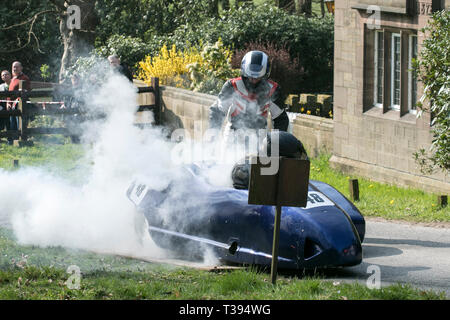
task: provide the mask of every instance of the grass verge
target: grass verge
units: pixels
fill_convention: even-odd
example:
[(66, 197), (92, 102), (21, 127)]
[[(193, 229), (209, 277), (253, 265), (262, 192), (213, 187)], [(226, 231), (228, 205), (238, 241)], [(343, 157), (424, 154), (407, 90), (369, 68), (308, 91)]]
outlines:
[(275, 287), (270, 282), (270, 275), (250, 270), (238, 270), (231, 272), (214, 273), (185, 268), (167, 269), (160, 267), (147, 272), (109, 271), (93, 271), (82, 275), (79, 289), (69, 289), (66, 283), (70, 277), (64, 270), (51, 267), (41, 267), (27, 266), (22, 269), (14, 268), (7, 270), (0, 270), (0, 299), (108, 299), (121, 300), (132, 299), (171, 300), (175, 299), (188, 300), (369, 300), (373, 299), (392, 300), (434, 300), (445, 299), (444, 294), (438, 294), (431, 291), (423, 291), (414, 289), (408, 285), (393, 285), (379, 289), (370, 289), (357, 283), (338, 283), (309, 277), (301, 279), (279, 277)]
[(443, 207), (437, 206), (437, 195), (417, 189), (399, 187), (376, 182), (363, 178), (355, 176), (348, 176), (331, 169), (328, 163), (330, 155), (320, 155), (319, 157), (312, 159), (310, 175), (310, 179), (326, 182), (338, 190), (344, 195), (349, 198), (349, 179), (358, 179), (360, 200), (353, 202), (365, 217), (379, 217), (390, 220), (400, 220), (412, 222), (439, 222), (450, 223), (450, 206)]
[[(447, 298), (444, 293), (416, 289), (409, 285), (396, 284), (376, 289), (371, 289), (359, 283), (347, 283), (325, 280), (315, 275), (279, 275), (276, 287), (271, 284), (269, 273), (250, 268), (231, 271), (213, 272), (161, 264), (154, 264), (116, 256), (95, 254), (83, 251), (56, 247), (42, 248), (17, 244), (11, 231), (0, 226), (0, 300), (17, 299), (45, 300), (80, 299), (125, 300), (129, 299), (174, 300), (180, 299), (195, 300), (367, 300), (375, 299), (400, 300), (442, 300)], [(68, 266), (76, 265), (81, 272), (79, 286), (74, 289), (73, 273), (68, 272)]]

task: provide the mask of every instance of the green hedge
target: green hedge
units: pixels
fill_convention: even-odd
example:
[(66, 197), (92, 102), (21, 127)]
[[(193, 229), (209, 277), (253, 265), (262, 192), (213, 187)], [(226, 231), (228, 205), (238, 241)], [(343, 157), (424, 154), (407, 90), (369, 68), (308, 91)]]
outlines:
[(179, 28), (172, 35), (160, 38), (155, 37), (155, 41), (175, 43), (179, 48), (187, 41), (194, 44), (203, 41), (213, 43), (220, 37), (225, 46), (231, 46), (236, 50), (244, 48), (247, 43), (257, 41), (268, 42), (289, 48), (292, 58), (298, 58), (305, 71), (305, 77), (300, 86), (299, 91), (326, 92), (332, 91), (333, 71), (334, 25), (334, 19), (328, 16), (324, 18), (308, 18), (290, 14), (283, 10), (270, 5), (263, 5), (256, 7), (242, 7), (236, 10), (228, 11), (228, 14), (220, 19), (210, 19), (197, 25), (190, 25)]
[[(248, 43), (258, 41), (275, 44), (279, 47), (287, 47), (293, 59), (297, 58), (306, 73), (303, 79), (295, 79), (291, 81), (298, 81), (296, 93), (305, 92), (332, 92), (333, 72), (333, 56), (334, 24), (333, 17), (327, 16), (323, 18), (307, 18), (303, 16), (292, 15), (285, 11), (268, 4), (258, 6), (247, 6), (227, 11), (219, 18), (211, 18), (195, 23), (186, 24), (176, 29), (172, 34), (162, 35), (155, 34), (144, 43), (132, 38), (114, 36), (101, 50), (108, 52), (113, 47), (122, 52), (127, 56), (121, 57), (131, 65), (135, 64), (141, 56), (146, 54), (155, 55), (159, 52), (159, 48), (165, 43), (169, 45), (175, 44), (179, 48), (183, 48), (186, 44), (215, 43), (220, 37), (225, 45), (231, 47), (235, 50), (243, 50)], [(131, 42), (140, 42), (131, 50), (127, 50)]]

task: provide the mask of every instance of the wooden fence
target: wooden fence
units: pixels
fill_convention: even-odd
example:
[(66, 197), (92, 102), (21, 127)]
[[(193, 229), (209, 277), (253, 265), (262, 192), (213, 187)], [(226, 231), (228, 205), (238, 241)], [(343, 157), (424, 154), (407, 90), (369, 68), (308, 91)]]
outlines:
[[(7, 104), (6, 100), (9, 99), (9, 103), (15, 106), (15, 110), (7, 110), (4, 108), (0, 112), (0, 119), (8, 120), (12, 116), (18, 117), (18, 126), (17, 130), (12, 130), (0, 131), (0, 138), (13, 138), (16, 144), (25, 143), (29, 136), (44, 134), (58, 134), (71, 135), (67, 127), (39, 127), (29, 128), (28, 125), (31, 118), (38, 115), (55, 116), (65, 115), (65, 117), (69, 117), (82, 114), (89, 115), (89, 110), (69, 105), (65, 105), (63, 101), (53, 101), (58, 85), (44, 90), (34, 90), (30, 91), (22, 90), (23, 81), (20, 81), (19, 91), (12, 91), (0, 92), (0, 98), (3, 106)], [(138, 107), (136, 112), (140, 113), (148, 111), (153, 111), (155, 124), (161, 124), (161, 103), (159, 83), (159, 78), (152, 78), (151, 86), (140, 86), (136, 88), (139, 95), (137, 103)], [(29, 98), (43, 98), (47, 101), (37, 101), (31, 102)], [(147, 97), (149, 93), (153, 96), (151, 100)], [(50, 96), (52, 101), (48, 101)]]

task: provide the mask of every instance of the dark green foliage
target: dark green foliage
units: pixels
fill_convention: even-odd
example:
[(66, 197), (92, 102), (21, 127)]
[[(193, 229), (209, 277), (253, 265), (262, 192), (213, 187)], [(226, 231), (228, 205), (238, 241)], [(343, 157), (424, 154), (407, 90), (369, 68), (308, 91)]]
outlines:
[[(114, 52), (121, 56), (122, 60), (132, 67), (146, 54), (155, 55), (164, 43), (177, 45), (181, 50), (188, 41), (192, 44), (205, 43), (214, 43), (221, 37), (224, 45), (237, 50), (244, 49), (247, 44), (254, 42), (272, 43), (279, 48), (288, 48), (292, 61), (299, 58), (300, 66), (304, 70), (305, 78), (296, 91), (327, 92), (332, 91), (333, 49), (333, 17), (327, 16), (322, 19), (293, 15), (266, 2), (256, 4), (246, 3), (237, 8), (224, 10), (223, 1), (195, 0), (95, 0), (95, 11), (98, 24), (95, 29), (95, 45), (98, 54), (104, 57)], [(49, 66), (49, 81), (56, 81), (59, 70), (63, 49), (59, 28), (60, 16), (52, 1), (26, 0), (6, 1), (0, 8), (0, 52), (0, 68), (9, 70), (14, 59), (23, 62), (25, 73), (31, 76), (32, 80), (42, 80), (40, 68), (45, 64)], [(27, 43), (30, 23), (6, 30), (4, 28), (30, 20), (34, 15), (43, 11), (47, 12), (37, 17), (33, 26), (34, 35), (26, 47), (16, 52), (5, 53), (17, 48), (20, 39), (20, 45)]]
[(298, 88), (298, 92), (332, 92), (333, 68), (333, 55), (334, 27), (333, 18), (328, 16), (324, 18), (307, 18), (303, 16), (292, 15), (271, 5), (265, 4), (260, 6), (245, 6), (235, 10), (227, 11), (220, 19), (210, 18), (199, 23), (183, 25), (176, 29), (173, 34), (154, 38), (152, 42), (161, 44), (165, 42), (169, 44), (176, 44), (178, 48), (182, 48), (187, 42), (195, 44), (201, 41), (211, 43), (221, 38), (225, 46), (229, 46), (237, 50), (244, 49), (248, 43), (260, 41), (266, 43), (272, 43), (278, 47), (288, 48), (292, 59), (299, 58), (300, 66), (304, 68), (305, 78), (302, 87)]
[(97, 13), (101, 18), (101, 22), (96, 31), (97, 41), (97, 46), (105, 45), (112, 35), (122, 35), (132, 37), (139, 37), (145, 42), (150, 41), (157, 35), (170, 34), (180, 26), (188, 24), (196, 24), (208, 17), (218, 16), (218, 11), (214, 4), (215, 1), (205, 0), (100, 0), (96, 0), (96, 7)]
[(107, 40), (106, 45), (100, 47), (96, 49), (96, 53), (100, 56), (106, 58), (110, 55), (115, 54), (119, 56), (122, 62), (126, 63), (133, 69), (133, 73), (135, 73), (137, 69), (136, 63), (144, 59), (148, 52), (152, 50), (151, 46), (147, 44), (142, 40), (140, 38), (114, 34)]
[[(17, 60), (23, 63), (24, 73), (28, 75), (33, 81), (42, 81), (40, 67), (44, 64), (49, 65), (49, 80), (56, 80), (63, 49), (59, 36), (59, 18), (53, 6), (49, 1), (31, 0), (19, 0), (15, 1), (2, 1), (0, 8), (0, 70), (4, 69), (11, 70), (12, 63)], [(33, 34), (29, 35), (30, 23), (10, 28), (9, 27), (30, 20), (35, 14), (46, 11), (46, 13), (37, 16), (33, 26)]]
[[(433, 140), (429, 156), (424, 149), (419, 150), (415, 155), (416, 160), (420, 163), (423, 172), (431, 173), (435, 167), (447, 172), (450, 168), (450, 107), (449, 105), (450, 97), (450, 11), (445, 10), (434, 14), (427, 27), (423, 31), (428, 34), (423, 43), (419, 58), (414, 64), (416, 72), (418, 72), (418, 80), (422, 81), (425, 89), (424, 94), (418, 106), (421, 111), (431, 112), (432, 118), (431, 126), (433, 135)], [(429, 106), (421, 104), (425, 100), (431, 103)]]

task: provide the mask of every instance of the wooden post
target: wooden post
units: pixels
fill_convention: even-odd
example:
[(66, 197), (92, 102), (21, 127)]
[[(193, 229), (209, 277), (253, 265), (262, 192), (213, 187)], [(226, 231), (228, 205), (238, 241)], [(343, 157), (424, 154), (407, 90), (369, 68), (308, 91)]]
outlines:
[(151, 80), (151, 86), (153, 87), (154, 91), (154, 96), (155, 100), (154, 101), (155, 105), (154, 114), (155, 118), (155, 122), (157, 125), (161, 124), (161, 102), (160, 97), (159, 82), (159, 78), (152, 77)]
[(349, 187), (350, 197), (352, 201), (358, 201), (359, 199), (359, 191), (358, 180), (356, 179), (350, 179), (349, 182)]
[(281, 193), (283, 185), (283, 175), (281, 172), (283, 165), (283, 158), (279, 158), (279, 171), (277, 184), (276, 195), (276, 208), (274, 224), (274, 229), (272, 250), (271, 273), (271, 281), (273, 285), (276, 285), (277, 273), (278, 260), (279, 242), (280, 226), (282, 209)]
[(14, 168), (18, 168), (19, 166), (19, 160), (18, 159), (14, 159), (13, 162), (13, 166)]
[[(20, 141), (23, 137), (23, 101), (22, 96), (21, 94), (17, 105), (17, 110), (20, 111), (21, 114), (18, 116), (18, 120), (17, 129), (19, 133), (19, 137), (18, 140), (14, 140), (13, 143), (15, 146), (19, 146), (20, 145)], [(19, 83), (19, 90), (22, 94), (24, 80), (20, 80)]]
[(437, 201), (438, 199), (438, 206), (443, 207), (447, 206), (448, 202), (448, 200), (447, 195), (439, 195)]
[(281, 215), (282, 207), (279, 205), (277, 205), (276, 208), (274, 227), (273, 241), (272, 250), (271, 273), (271, 281), (273, 285), (276, 285), (277, 273), (278, 258), (279, 240), (280, 229)]

